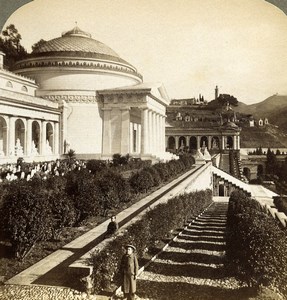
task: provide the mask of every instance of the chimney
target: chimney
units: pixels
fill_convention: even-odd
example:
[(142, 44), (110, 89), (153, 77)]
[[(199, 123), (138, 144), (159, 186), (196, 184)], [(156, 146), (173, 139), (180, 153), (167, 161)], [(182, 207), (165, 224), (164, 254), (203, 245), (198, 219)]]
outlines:
[(218, 97), (218, 86), (216, 86), (215, 91), (215, 101)]
[(5, 53), (4, 53), (0, 51), (0, 69), (4, 69), (4, 61)]

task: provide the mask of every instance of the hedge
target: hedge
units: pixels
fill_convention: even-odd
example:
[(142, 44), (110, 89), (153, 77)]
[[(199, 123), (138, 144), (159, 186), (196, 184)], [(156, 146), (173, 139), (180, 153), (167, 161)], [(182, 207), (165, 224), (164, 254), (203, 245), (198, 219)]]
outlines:
[(91, 259), (93, 266), (94, 292), (97, 293), (109, 287), (112, 283), (120, 285), (118, 272), (120, 259), (123, 254), (123, 249), (126, 244), (131, 243), (137, 248), (137, 254), (140, 262), (144, 258), (144, 254), (148, 251), (150, 251), (157, 245), (159, 241), (165, 238), (169, 238), (171, 230), (183, 227), (187, 219), (196, 216), (206, 208), (212, 201), (212, 194), (211, 190), (207, 190), (183, 195), (170, 199), (167, 203), (160, 204), (148, 212), (140, 219), (128, 227), (122, 234), (117, 236), (111, 241), (104, 248), (93, 253)]
[[(76, 226), (89, 217), (97, 216), (101, 214), (106, 216), (109, 210), (117, 209), (122, 203), (129, 203), (133, 194), (144, 193), (154, 186), (158, 186), (162, 181), (161, 176), (164, 175), (164, 180), (171, 175), (176, 175), (168, 171), (168, 163), (149, 166), (150, 162), (142, 162), (138, 160), (130, 160), (133, 165), (142, 166), (141, 170), (135, 174), (130, 179), (125, 179), (120, 172), (115, 172), (115, 167), (110, 167), (105, 163), (91, 159), (87, 164), (87, 168), (75, 168), (63, 176), (48, 175), (43, 177), (36, 173), (30, 181), (23, 180), (1, 183), (0, 202), (0, 221), (1, 237), (5, 236), (6, 240), (11, 242), (16, 257), (22, 260), (37, 241), (53, 238), (63, 227)], [(180, 161), (174, 161), (169, 164), (178, 172), (185, 165)], [(114, 158), (124, 161), (119, 155)], [(123, 157), (127, 160), (131, 158)]]
[(258, 202), (248, 197), (243, 192), (233, 192), (230, 197), (227, 222), (227, 249), (226, 254), (228, 259), (228, 263), (235, 271), (235, 277), (251, 286), (259, 287), (261, 285), (269, 287), (276, 287), (286, 294), (287, 270), (287, 242), (286, 231), (282, 230), (271, 216), (262, 211)]

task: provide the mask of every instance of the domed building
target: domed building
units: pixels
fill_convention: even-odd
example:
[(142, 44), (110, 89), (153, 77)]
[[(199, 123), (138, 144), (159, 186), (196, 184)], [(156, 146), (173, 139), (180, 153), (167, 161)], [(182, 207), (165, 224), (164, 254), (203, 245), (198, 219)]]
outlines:
[[(7, 110), (7, 102), (0, 104), (5, 109), (0, 111), (0, 158), (11, 159), (21, 156), (27, 159), (38, 160), (59, 157), (73, 148), (79, 158), (111, 158), (114, 153), (129, 154), (137, 157), (157, 159), (165, 156), (165, 110), (170, 101), (163, 86), (157, 83), (153, 84), (143, 83), (143, 79), (136, 68), (123, 59), (108, 46), (92, 38), (90, 34), (76, 27), (71, 30), (62, 34), (62, 36), (39, 44), (27, 58), (16, 63), (13, 69), (13, 73), (7, 71), (0, 67), (0, 87), (6, 95), (7, 101), (13, 103), (22, 101), (26, 111), (21, 115), (19, 108), (20, 103)], [(20, 90), (14, 90), (20, 81), (24, 81)]]

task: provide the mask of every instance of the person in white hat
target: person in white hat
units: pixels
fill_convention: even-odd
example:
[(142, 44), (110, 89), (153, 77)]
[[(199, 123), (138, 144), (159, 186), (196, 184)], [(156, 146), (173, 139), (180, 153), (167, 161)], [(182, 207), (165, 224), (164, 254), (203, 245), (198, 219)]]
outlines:
[(122, 282), (122, 290), (124, 294), (124, 297), (128, 300), (134, 300), (135, 298), (136, 286), (136, 282), (138, 271), (138, 262), (136, 254), (136, 249), (133, 245), (129, 244), (125, 246), (126, 253), (123, 256), (121, 260), (120, 269), (121, 278)]

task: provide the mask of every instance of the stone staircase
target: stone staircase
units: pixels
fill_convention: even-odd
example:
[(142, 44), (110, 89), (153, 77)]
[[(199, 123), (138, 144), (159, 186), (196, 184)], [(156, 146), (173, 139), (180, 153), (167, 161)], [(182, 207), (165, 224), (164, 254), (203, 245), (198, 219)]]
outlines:
[(242, 299), (242, 293), (246, 291), (234, 278), (230, 276), (224, 266), (225, 254), (225, 244), (226, 214), (228, 206), (228, 202), (214, 202), (209, 208), (187, 227), (184, 230), (144, 271), (139, 277), (138, 282), (138, 286), (137, 299), (147, 300), (148, 299), (155, 299), (159, 300), (170, 299)]

